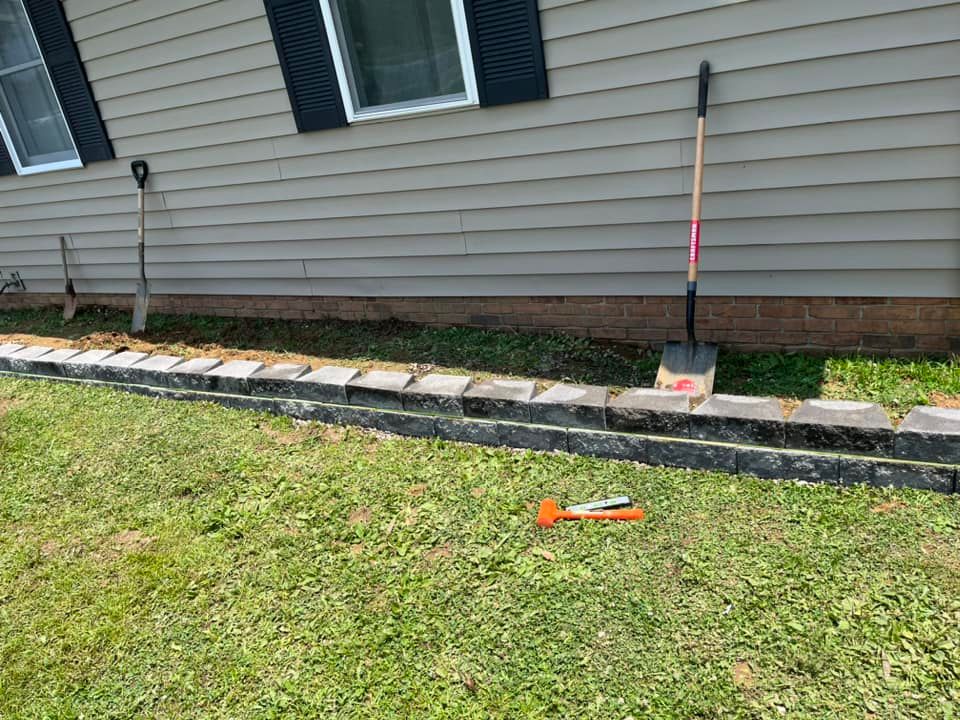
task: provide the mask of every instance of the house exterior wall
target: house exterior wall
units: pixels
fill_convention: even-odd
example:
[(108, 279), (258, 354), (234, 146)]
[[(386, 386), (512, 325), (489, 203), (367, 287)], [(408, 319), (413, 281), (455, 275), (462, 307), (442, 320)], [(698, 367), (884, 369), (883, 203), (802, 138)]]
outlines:
[(20, 272), (31, 293), (53, 293), (63, 288), (57, 236), (67, 235), (71, 267), (79, 293), (131, 293), (136, 279), (136, 194), (128, 163), (137, 157), (149, 161), (147, 257), (153, 292), (157, 294), (346, 297), (663, 296), (683, 293), (698, 63), (707, 57), (714, 69), (708, 130), (701, 292), (711, 296), (956, 298), (960, 290), (960, 3), (941, 0), (750, 0), (539, 0), (551, 99), (297, 134), (262, 0), (63, 0), (66, 12), (118, 158), (72, 171), (0, 179), (0, 270)]

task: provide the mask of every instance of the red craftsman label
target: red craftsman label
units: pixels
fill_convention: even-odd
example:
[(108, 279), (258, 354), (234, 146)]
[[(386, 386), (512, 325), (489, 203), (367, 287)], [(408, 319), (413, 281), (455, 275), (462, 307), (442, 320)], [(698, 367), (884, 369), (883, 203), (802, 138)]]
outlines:
[(698, 263), (699, 259), (700, 243), (700, 222), (695, 220), (691, 221), (689, 253), (689, 261), (691, 264)]

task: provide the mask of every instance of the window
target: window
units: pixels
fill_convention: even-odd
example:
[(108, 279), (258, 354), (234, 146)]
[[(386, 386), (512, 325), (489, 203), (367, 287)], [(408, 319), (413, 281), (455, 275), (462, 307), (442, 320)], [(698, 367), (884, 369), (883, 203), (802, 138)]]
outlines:
[(320, 0), (349, 121), (381, 118), (478, 104), (476, 82), (462, 0)]
[(45, 66), (35, 37), (21, 0), (0, 0), (0, 131), (17, 171), (20, 175), (82, 166), (79, 156)]

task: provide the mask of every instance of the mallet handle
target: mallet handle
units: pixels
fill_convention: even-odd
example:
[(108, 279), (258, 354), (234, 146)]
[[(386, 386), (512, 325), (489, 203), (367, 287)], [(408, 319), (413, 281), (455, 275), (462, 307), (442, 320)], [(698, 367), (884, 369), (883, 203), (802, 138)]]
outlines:
[(624, 510), (618, 510), (595, 512), (574, 512), (562, 510), (557, 514), (557, 519), (576, 520), (643, 520), (645, 516), (643, 509), (626, 509)]

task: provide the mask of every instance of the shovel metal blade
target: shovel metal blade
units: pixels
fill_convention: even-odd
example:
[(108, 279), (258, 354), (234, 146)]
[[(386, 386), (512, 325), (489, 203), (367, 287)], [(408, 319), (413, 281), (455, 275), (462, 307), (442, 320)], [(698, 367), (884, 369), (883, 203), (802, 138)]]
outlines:
[(687, 393), (694, 397), (707, 397), (712, 395), (718, 354), (718, 345), (711, 343), (690, 343), (668, 342), (665, 346), (655, 385), (656, 389), (671, 390)]
[(73, 319), (76, 313), (78, 306), (78, 299), (75, 293), (68, 291), (65, 295), (63, 317), (64, 321), (69, 321)]
[(136, 334), (144, 331), (146, 323), (149, 300), (149, 291), (147, 283), (141, 281), (137, 286), (132, 324), (132, 333)]

